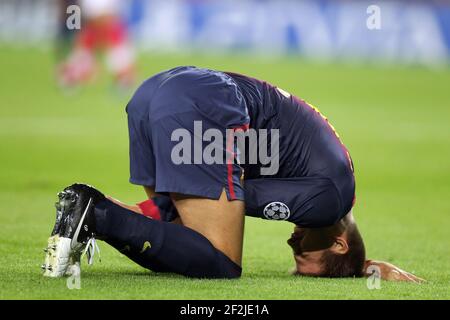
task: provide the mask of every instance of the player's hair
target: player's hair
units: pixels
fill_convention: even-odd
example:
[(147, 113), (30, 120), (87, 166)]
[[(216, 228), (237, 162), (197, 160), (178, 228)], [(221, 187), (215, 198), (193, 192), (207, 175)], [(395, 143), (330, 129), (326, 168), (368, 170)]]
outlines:
[(365, 261), (365, 248), (363, 240), (356, 225), (357, 224), (352, 224), (347, 231), (347, 241), (349, 249), (345, 254), (337, 254), (329, 250), (324, 253), (321, 259), (323, 272), (320, 276), (333, 278), (342, 277), (362, 277), (364, 274), (363, 270)]

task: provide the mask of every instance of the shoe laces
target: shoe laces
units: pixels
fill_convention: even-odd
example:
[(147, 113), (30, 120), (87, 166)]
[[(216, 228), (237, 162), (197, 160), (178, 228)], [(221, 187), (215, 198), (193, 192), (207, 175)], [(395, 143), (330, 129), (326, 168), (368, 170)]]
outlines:
[(98, 252), (99, 262), (101, 262), (100, 250), (96, 240), (94, 236), (92, 235), (88, 240), (81, 256), (82, 259), (85, 254), (87, 256), (87, 260), (89, 265), (92, 265), (94, 261), (93, 259), (96, 252)]

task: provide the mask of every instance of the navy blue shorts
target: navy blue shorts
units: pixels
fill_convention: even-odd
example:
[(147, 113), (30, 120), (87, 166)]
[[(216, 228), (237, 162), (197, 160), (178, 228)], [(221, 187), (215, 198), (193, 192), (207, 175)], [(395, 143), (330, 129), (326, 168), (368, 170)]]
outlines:
[[(240, 181), (242, 170), (239, 164), (235, 162), (237, 147), (234, 142), (227, 144), (227, 134), (235, 128), (245, 128), (250, 121), (245, 100), (235, 82), (228, 76), (220, 72), (192, 67), (180, 67), (158, 74), (145, 81), (138, 89), (127, 106), (130, 146), (130, 183), (154, 187), (157, 193), (178, 193), (216, 199), (225, 191), (229, 200), (244, 200), (244, 192)], [(215, 147), (214, 159), (223, 158), (222, 162), (205, 163), (207, 159), (202, 156), (206, 148), (213, 142)], [(207, 133), (208, 128), (218, 130), (222, 137), (219, 142)], [(214, 134), (214, 138), (220, 137)]]

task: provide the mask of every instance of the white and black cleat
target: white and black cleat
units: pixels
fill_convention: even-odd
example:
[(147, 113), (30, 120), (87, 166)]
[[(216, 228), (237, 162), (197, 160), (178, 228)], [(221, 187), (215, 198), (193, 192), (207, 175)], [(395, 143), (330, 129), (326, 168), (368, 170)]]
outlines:
[(46, 249), (45, 261), (41, 268), (44, 270), (44, 276), (53, 277), (60, 277), (64, 275), (69, 263), (70, 253), (70, 239), (60, 238), (59, 235), (53, 235), (48, 240), (48, 245)]
[(45, 250), (45, 260), (42, 268), (44, 271), (44, 276), (53, 277), (60, 277), (73, 272), (74, 268), (79, 270), (81, 256), (87, 253), (88, 259), (88, 263), (92, 264), (95, 251), (99, 251), (95, 238), (95, 228), (94, 205), (99, 202), (105, 199), (104, 195), (93, 187), (82, 184), (73, 184), (58, 194), (58, 200), (55, 207), (57, 211), (55, 224)]

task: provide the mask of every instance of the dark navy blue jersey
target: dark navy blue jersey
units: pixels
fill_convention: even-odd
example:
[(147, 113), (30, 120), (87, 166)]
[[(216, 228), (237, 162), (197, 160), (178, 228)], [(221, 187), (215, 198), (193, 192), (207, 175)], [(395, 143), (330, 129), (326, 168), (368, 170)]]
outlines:
[[(320, 211), (328, 211), (319, 215), (323, 217), (329, 215), (326, 221), (315, 221), (311, 223), (303, 221), (296, 223), (305, 226), (318, 226), (327, 225), (337, 221), (350, 211), (354, 203), (355, 197), (355, 182), (351, 157), (335, 129), (328, 120), (317, 108), (303, 100), (267, 82), (236, 73), (226, 72), (237, 84), (245, 99), (250, 119), (250, 128), (259, 129), (279, 129), (279, 170), (274, 176), (264, 176), (259, 172), (262, 164), (250, 165), (247, 160), (244, 165), (245, 171), (247, 198), (254, 198), (256, 193), (268, 192), (262, 190), (283, 186), (283, 190), (297, 189), (291, 185), (297, 185), (299, 189), (296, 199), (296, 204), (302, 208), (303, 213), (313, 211), (320, 207)], [(256, 211), (255, 215), (260, 215), (262, 206), (269, 202), (266, 194), (266, 199), (253, 205), (252, 211)], [(284, 183), (275, 183), (275, 179)], [(273, 185), (269, 188), (268, 180)], [(278, 198), (270, 196), (273, 201)], [(264, 184), (257, 180), (264, 180)], [(334, 210), (334, 214), (327, 215)]]
[[(290, 221), (302, 226), (317, 227), (333, 224), (341, 218), (351, 209), (354, 198), (354, 180), (352, 163), (348, 152), (327, 120), (315, 107), (266, 82), (239, 74), (192, 67), (179, 67), (160, 73), (146, 80), (138, 89), (127, 106), (130, 138), (130, 179), (132, 183), (154, 187), (156, 192), (167, 193), (174, 192), (217, 199), (224, 189), (229, 199), (245, 200), (247, 214), (267, 219)], [(279, 130), (279, 167), (275, 174), (263, 175), (261, 169), (265, 165), (259, 162), (250, 164), (249, 161), (218, 164), (207, 164), (202, 162), (174, 163), (173, 156), (179, 142), (173, 140), (173, 132), (183, 128), (197, 138), (195, 123), (202, 122), (202, 130), (215, 129), (223, 133), (225, 141), (218, 141), (224, 144), (229, 130), (239, 128), (266, 129), (269, 134), (267, 138), (271, 144), (270, 128)], [(234, 144), (220, 150), (226, 158), (239, 154), (238, 146)], [(243, 176), (245, 180), (243, 186), (240, 180)], [(195, 151), (194, 141), (191, 149)]]
[[(352, 168), (350, 156), (334, 128), (316, 107), (293, 95), (264, 81), (231, 72), (226, 72), (237, 84), (245, 99), (250, 121), (249, 128), (260, 129), (280, 129), (280, 170), (274, 177), (299, 177), (315, 175), (331, 175), (335, 168), (329, 162), (336, 162), (336, 165), (342, 165)], [(255, 166), (246, 166), (246, 178), (260, 178), (259, 164)]]

